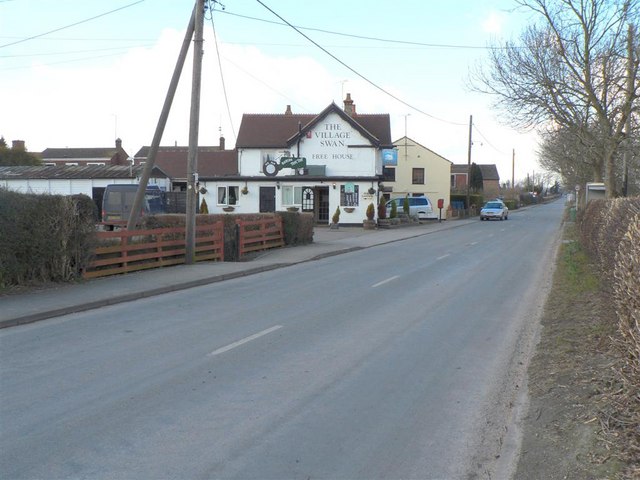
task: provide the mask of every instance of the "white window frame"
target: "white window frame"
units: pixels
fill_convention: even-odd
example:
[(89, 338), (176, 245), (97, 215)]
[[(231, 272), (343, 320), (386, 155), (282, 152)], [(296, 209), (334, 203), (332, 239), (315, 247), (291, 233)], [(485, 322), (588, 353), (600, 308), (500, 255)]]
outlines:
[[(216, 199), (217, 205), (222, 206), (234, 206), (239, 203), (240, 193), (240, 186), (229, 185), (227, 186), (217, 186)], [(229, 201), (231, 198), (230, 192), (234, 191), (235, 202), (231, 203)], [(220, 196), (221, 192), (224, 192), (222, 202)]]
[(289, 185), (287, 186), (282, 186), (281, 193), (281, 200), (283, 206), (302, 206), (302, 198), (303, 186), (297, 186)]

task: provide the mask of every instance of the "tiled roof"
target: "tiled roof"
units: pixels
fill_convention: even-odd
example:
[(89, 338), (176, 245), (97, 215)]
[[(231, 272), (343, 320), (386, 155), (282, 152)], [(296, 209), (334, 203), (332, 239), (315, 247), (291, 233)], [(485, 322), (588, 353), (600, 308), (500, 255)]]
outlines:
[[(142, 173), (142, 167), (135, 167), (131, 170), (128, 166), (68, 166), (16, 166), (0, 167), (0, 180), (28, 179), (101, 179), (134, 178)], [(159, 168), (154, 168), (152, 176), (155, 178), (165, 178), (168, 176)]]
[(391, 146), (390, 125), (390, 118), (388, 114), (355, 114), (351, 118), (333, 102), (332, 104), (319, 114), (244, 114), (241, 123), (236, 143), (236, 148), (288, 148), (296, 142), (299, 130), (303, 132), (311, 128), (328, 114), (334, 112), (339, 114), (350, 123), (366, 137), (379, 146)]
[[(217, 176), (238, 175), (237, 150), (221, 150), (217, 147), (202, 146), (198, 148), (197, 170), (199, 176)], [(155, 161), (155, 166), (160, 168), (172, 179), (186, 179), (187, 173), (188, 147), (159, 147)], [(135, 155), (136, 160), (147, 158), (150, 147), (145, 145)]]
[(40, 155), (44, 159), (67, 159), (106, 158), (110, 159), (119, 151), (114, 147), (107, 147), (105, 148), (48, 148), (42, 151)]
[[(495, 164), (478, 164), (482, 172), (483, 180), (499, 180), (499, 174), (497, 168)], [(468, 168), (467, 164), (457, 164), (451, 166), (451, 173), (467, 173)]]

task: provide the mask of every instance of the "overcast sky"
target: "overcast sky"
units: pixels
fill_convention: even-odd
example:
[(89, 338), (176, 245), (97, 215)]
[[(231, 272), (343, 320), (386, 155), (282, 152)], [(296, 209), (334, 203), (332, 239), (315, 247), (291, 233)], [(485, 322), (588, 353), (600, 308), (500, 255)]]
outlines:
[[(333, 101), (341, 106), (345, 93), (350, 93), (359, 113), (390, 113), (393, 140), (406, 135), (455, 163), (467, 163), (469, 116), (474, 115), (472, 162), (497, 164), (502, 181), (511, 180), (512, 150), (516, 152), (515, 181), (538, 169), (536, 135), (512, 130), (491, 107), (491, 99), (468, 88), (469, 71), (487, 59), (487, 47), (494, 39), (515, 39), (530, 18), (528, 12), (517, 9), (514, 0), (332, 0), (318, 1), (288, 0), (225, 0), (205, 19), (200, 145), (217, 145), (221, 132), (229, 149), (233, 146), (243, 113), (283, 113), (289, 104), (294, 113), (319, 113)], [(38, 152), (48, 147), (107, 147), (119, 137), (130, 156), (151, 142), (193, 6), (193, 0), (0, 0), (0, 133), (10, 145), (16, 139), (24, 140), (29, 151)], [(163, 138), (162, 145), (188, 145), (192, 50), (190, 52)], [(303, 33), (330, 53), (325, 52), (298, 32)], [(300, 30), (284, 24), (273, 12)]]

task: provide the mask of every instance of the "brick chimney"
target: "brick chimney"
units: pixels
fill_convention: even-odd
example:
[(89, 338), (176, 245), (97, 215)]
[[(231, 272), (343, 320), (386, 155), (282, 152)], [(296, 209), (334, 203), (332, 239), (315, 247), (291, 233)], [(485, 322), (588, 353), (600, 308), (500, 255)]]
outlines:
[(219, 150), (224, 151), (225, 149), (225, 137), (221, 135), (219, 139)]
[(287, 105), (285, 113), (285, 115), (292, 115), (291, 105)]
[(122, 150), (122, 140), (119, 138), (118, 137), (115, 141), (115, 145), (117, 150)]
[(12, 140), (12, 150), (16, 150), (25, 151), (25, 141), (23, 140)]
[(348, 115), (352, 117), (356, 115), (356, 108), (355, 104), (351, 98), (351, 97), (350, 93), (347, 93), (347, 97), (344, 101), (344, 110)]

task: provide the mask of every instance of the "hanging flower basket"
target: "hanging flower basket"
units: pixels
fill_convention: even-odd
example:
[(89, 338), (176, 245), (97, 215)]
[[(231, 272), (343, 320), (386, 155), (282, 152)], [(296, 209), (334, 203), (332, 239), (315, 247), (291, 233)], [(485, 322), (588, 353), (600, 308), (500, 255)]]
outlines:
[(355, 209), (354, 207), (346, 207), (345, 206), (344, 211), (348, 213), (352, 213), (356, 210)]
[(223, 207), (223, 211), (228, 212), (232, 212), (236, 209), (232, 206), (225, 206), (227, 207)]

